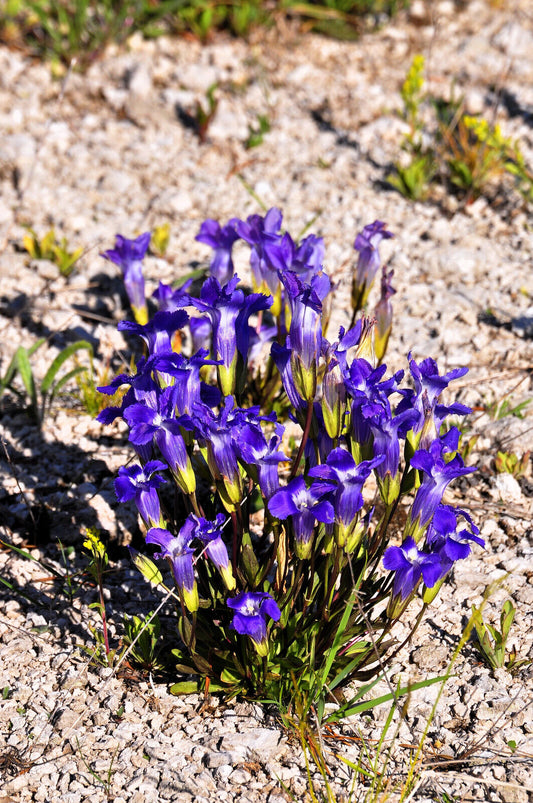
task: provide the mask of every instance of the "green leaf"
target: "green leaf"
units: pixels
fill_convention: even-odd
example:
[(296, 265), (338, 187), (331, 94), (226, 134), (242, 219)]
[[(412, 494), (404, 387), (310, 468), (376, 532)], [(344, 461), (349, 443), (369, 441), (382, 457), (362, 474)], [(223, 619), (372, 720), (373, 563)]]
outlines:
[(172, 283), (172, 286), (175, 290), (181, 287), (189, 280), (195, 281), (206, 277), (208, 270), (206, 267), (202, 267), (189, 272), (183, 277), (179, 279)]
[(368, 645), (365, 652), (361, 651), (361, 653), (355, 658), (339, 673), (335, 677), (332, 681), (328, 683), (328, 689), (333, 690), (348, 677), (350, 676), (353, 671), (364, 659), (369, 651), (373, 649), (372, 645)]
[(172, 685), (169, 690), (171, 694), (175, 696), (192, 694), (199, 692), (199, 686), (198, 681), (181, 681)]
[[(358, 699), (359, 695), (326, 718), (325, 722), (335, 721), (341, 718), (349, 717), (372, 709), (382, 704), (422, 688), (425, 688), (436, 683), (445, 681), (447, 676), (440, 676), (408, 685), (399, 689), (394, 693), (388, 693), (372, 700), (361, 702), (354, 706), (349, 707), (355, 699)], [(375, 685), (379, 678), (371, 684)]]
[(190, 645), (192, 634), (192, 626), (189, 620), (185, 616), (180, 616), (178, 623), (178, 631), (180, 636), (185, 645)]
[(249, 583), (254, 588), (260, 572), (260, 567), (253, 549), (249, 533), (247, 532), (243, 535), (241, 547), (241, 559), (244, 572)]
[(506, 641), (509, 633), (509, 631), (514, 619), (516, 610), (511, 600), (507, 600), (504, 604), (502, 609), (501, 618), (501, 627), (503, 640)]
[(28, 356), (30, 357), (39, 349), (42, 344), (46, 342), (46, 338), (40, 338), (30, 347), (26, 349)]
[(150, 558), (132, 550), (131, 553), (132, 559), (135, 565), (147, 581), (157, 586), (163, 585), (163, 578), (161, 573), (154, 562)]
[(41, 384), (41, 391), (43, 395), (47, 394), (51, 387), (59, 370), (66, 361), (75, 353), (80, 350), (88, 350), (92, 357), (93, 351), (93, 346), (87, 341), (81, 340), (71, 344), (62, 350), (53, 361), (49, 367), (45, 375)]
[(50, 395), (49, 400), (51, 402), (63, 387), (72, 379), (79, 374), (87, 372), (87, 367), (83, 366), (77, 366), (62, 377), (57, 381), (53, 387)]
[(35, 384), (27, 350), (22, 347), (19, 347), (16, 352), (17, 362), (17, 367), (26, 390), (30, 399), (33, 408), (36, 415), (38, 410), (37, 399)]
[(207, 660), (197, 653), (192, 653), (191, 657), (196, 667), (198, 672), (202, 674), (207, 675), (212, 672), (212, 666)]
[(230, 668), (225, 668), (222, 672), (220, 676), (222, 683), (230, 685), (234, 685), (241, 682), (242, 678), (237, 674), (229, 669)]
[(326, 661), (319, 675), (318, 681), (320, 689), (326, 686), (329, 673), (337, 655), (338, 650), (345, 644), (345, 631), (356, 599), (353, 596), (345, 608), (337, 629), (333, 643), (328, 651)]

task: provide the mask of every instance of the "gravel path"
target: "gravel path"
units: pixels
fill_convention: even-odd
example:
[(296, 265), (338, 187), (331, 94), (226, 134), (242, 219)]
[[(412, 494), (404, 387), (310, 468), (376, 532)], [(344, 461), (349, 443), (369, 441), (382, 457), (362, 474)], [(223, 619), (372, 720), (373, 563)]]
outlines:
[[(527, 161), (533, 164), (533, 14), (529, 0), (414, 3), (387, 28), (356, 43), (339, 43), (289, 30), (264, 32), (249, 44), (220, 37), (207, 46), (164, 38), (148, 43), (135, 36), (124, 50), (110, 50), (85, 75), (69, 74), (62, 85), (51, 78), (47, 67), (0, 49), (0, 348), (2, 376), (17, 346), (48, 339), (32, 360), (40, 378), (59, 349), (82, 336), (95, 344), (97, 371), (126, 351), (115, 324), (127, 311), (117, 270), (98, 256), (120, 232), (128, 237), (168, 220), (172, 235), (165, 259), (147, 258), (148, 291), (181, 275), (209, 254), (194, 238), (204, 217), (242, 217), (260, 211), (251, 190), (267, 204), (282, 208), (287, 229), (296, 234), (313, 219), (312, 231), (326, 238), (326, 268), (341, 281), (333, 322), (345, 324), (354, 233), (373, 219), (385, 220), (397, 237), (383, 244), (383, 253), (395, 271), (397, 318), (387, 361), (393, 369), (404, 365), (406, 353), (438, 358), (441, 371), (468, 364), (458, 399), (473, 406), (472, 434), (479, 434), (472, 459), (481, 469), (458, 483), (450, 497), (471, 508), (488, 546), (456, 569), (424, 624), (390, 669), (390, 680), (418, 680), (443, 672), (472, 610), (492, 581), (503, 580), (485, 608), (487, 618), (497, 624), (502, 602), (511, 596), (518, 610), (509, 638), (522, 658), (532, 657), (533, 553), (531, 464), (520, 479), (494, 471), (497, 449), (521, 454), (533, 445), (533, 412), (495, 419), (483, 411), (486, 405), (506, 399), (512, 407), (533, 396), (533, 233), (531, 211), (508, 186), (463, 208), (453, 196), (415, 205), (383, 186), (404, 134), (399, 89), (415, 52), (425, 54), (430, 89), (439, 95), (464, 94), (468, 110), (499, 121), (505, 134), (519, 139)], [(0, 771), (5, 776), (0, 801), (66, 801), (282, 802), (289, 799), (283, 787), (304, 801), (307, 785), (302, 751), (270, 712), (248, 703), (171, 697), (167, 684), (122, 670), (120, 678), (90, 665), (79, 645), (92, 645), (94, 591), (84, 591), (70, 604), (51, 574), (66, 571), (57, 542), (76, 547), (67, 561), (71, 574), (82, 566), (81, 535), (85, 526), (96, 525), (111, 538), (112, 571), (106, 584), (112, 633), (120, 635), (122, 614), (153, 610), (160, 600), (132, 568), (122, 546), (139, 537), (134, 510), (116, 504), (112, 478), (129, 453), (122, 427), (104, 429), (69, 399), (57, 400), (40, 431), (7, 393), (0, 412), (1, 538), (28, 550), (41, 563), (25, 561), (10, 549), (0, 550), (0, 575), (22, 594), (0, 585)], [(522, 803), (533, 799), (533, 693), (530, 667), (513, 676), (505, 670), (488, 671), (471, 643), (464, 649), (441, 699), (424, 748), (420, 779), (410, 801), (504, 801)], [(369, 740), (378, 739), (388, 710), (378, 707), (371, 716), (351, 720), (323, 738), (338, 801), (347, 800), (353, 778), (336, 754), (358, 761), (360, 732)], [(413, 693), (387, 772), (398, 783), (428, 719), (439, 686)], [(21, 248), (26, 224), (42, 235), (50, 228), (85, 253), (67, 281), (49, 261), (31, 261)], [(218, 108), (204, 144), (183, 122), (212, 84), (217, 82)], [(259, 147), (247, 151), (243, 145), (260, 115), (267, 115), (272, 127)], [(352, 800), (365, 801), (364, 781), (359, 778)]]

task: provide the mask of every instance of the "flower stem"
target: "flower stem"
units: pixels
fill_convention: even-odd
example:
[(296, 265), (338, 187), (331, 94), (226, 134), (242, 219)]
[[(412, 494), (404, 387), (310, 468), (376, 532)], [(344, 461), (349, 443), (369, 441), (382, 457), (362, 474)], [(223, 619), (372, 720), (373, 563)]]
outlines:
[(305, 426), (300, 445), (297, 455), (292, 467), (289, 478), (289, 481), (295, 478), (301, 459), (304, 452), (305, 446), (308, 439), (311, 427), (313, 411), (313, 402), (309, 401), (308, 403)]
[(109, 642), (107, 622), (105, 604), (103, 592), (102, 574), (100, 569), (98, 576), (98, 586), (102, 621), (102, 625), (104, 642), (105, 652), (108, 657), (110, 650)]

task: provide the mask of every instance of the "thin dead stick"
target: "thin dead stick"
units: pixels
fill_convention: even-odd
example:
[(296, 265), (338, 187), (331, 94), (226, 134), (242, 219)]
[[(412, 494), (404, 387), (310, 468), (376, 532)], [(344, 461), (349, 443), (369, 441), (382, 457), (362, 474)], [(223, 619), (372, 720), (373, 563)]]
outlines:
[(5, 440), (2, 437), (1, 441), (7, 463), (10, 469), (17, 486), (18, 490), (22, 497), (29, 513), (35, 532), (37, 529), (37, 524), (33, 512), (32, 507), (19, 479), (18, 470), (15, 465), (8, 452)]
[[(493, 723), (489, 727), (481, 737), (469, 748), (453, 758), (445, 759), (444, 764), (447, 766), (458, 763), (463, 763), (464, 759), (474, 755), (477, 750), (486, 746), (486, 740), (490, 737), (495, 735), (503, 729), (504, 724), (496, 727), (509, 710), (518, 697), (522, 694), (525, 688), (525, 683), (522, 683), (515, 695), (511, 698), (509, 702)], [(517, 713), (527, 710), (533, 704), (533, 700), (529, 700), (521, 707)], [(429, 766), (441, 766), (439, 761), (426, 765)]]

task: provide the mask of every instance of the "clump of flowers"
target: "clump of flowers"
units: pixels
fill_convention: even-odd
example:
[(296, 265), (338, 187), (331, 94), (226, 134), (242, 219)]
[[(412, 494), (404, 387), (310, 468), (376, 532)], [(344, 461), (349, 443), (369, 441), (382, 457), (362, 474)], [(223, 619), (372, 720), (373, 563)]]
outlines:
[[(375, 320), (363, 315), (334, 339), (326, 339), (324, 311), (334, 289), (323, 268), (324, 242), (313, 234), (296, 243), (282, 228), (282, 212), (273, 208), (265, 215), (203, 224), (197, 239), (214, 249), (210, 269), (197, 296), (192, 295), (189, 283), (176, 290), (161, 283), (155, 295), (160, 308), (150, 320), (137, 312), (146, 308), (141, 271), (128, 273), (137, 323), (123, 322), (118, 328), (142, 338), (145, 348), (134, 375), (121, 375), (101, 391), (112, 395), (120, 385), (129, 387), (119, 408), (105, 408), (99, 420), (108, 423), (120, 416), (126, 421), (137, 462), (120, 469), (115, 485), (119, 501), (135, 500), (153, 560), (167, 562), (177, 593), (177, 628), (184, 646), (174, 651), (179, 671), (197, 675), (197, 687), (287, 702), (295, 682), (321, 710), (329, 692), (353, 679), (367, 680), (377, 673), (396, 648), (390, 631), (417, 595), (428, 605), (457, 561), (467, 557), (473, 544), (484, 545), (468, 512), (443, 502), (449, 482), (471, 472), (458, 452), (459, 431), (445, 421), (470, 411), (461, 404), (444, 405), (440, 397), (450, 382), (467, 372), (463, 367), (441, 375), (434, 359), (408, 360), (409, 380), (405, 385), (403, 371), (388, 376), (383, 360), (392, 321), (392, 273), (383, 268), (382, 289)], [(377, 220), (357, 235), (352, 294), (355, 313), (365, 308), (372, 283), (380, 268), (379, 242), (393, 235)], [(240, 240), (250, 247), (251, 292), (234, 272), (232, 250)], [(107, 257), (141, 255), (147, 241), (144, 234), (134, 242), (117, 238), (118, 248)], [(175, 692), (191, 687), (177, 682)]]

